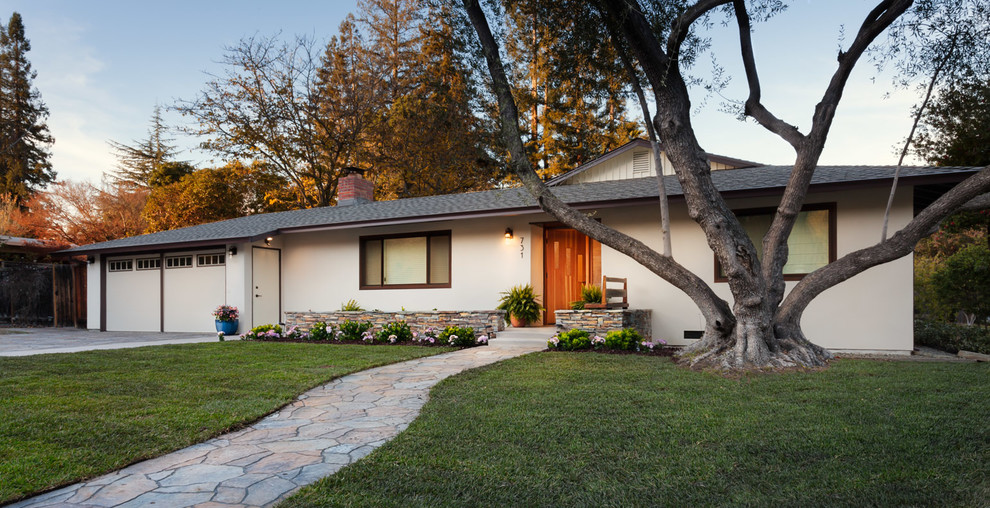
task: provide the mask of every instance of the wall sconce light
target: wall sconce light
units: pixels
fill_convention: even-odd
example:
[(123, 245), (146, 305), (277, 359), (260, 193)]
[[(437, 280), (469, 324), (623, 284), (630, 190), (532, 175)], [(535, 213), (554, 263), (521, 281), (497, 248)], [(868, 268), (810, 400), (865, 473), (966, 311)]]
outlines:
[(507, 240), (511, 240), (513, 237), (513, 231), (512, 229), (507, 227), (505, 230), (504, 237)]
[(235, 256), (237, 253), (237, 248), (235, 245), (234, 247), (230, 247), (229, 252), (230, 256)]
[(87, 258), (87, 262), (90, 264), (94, 264), (95, 262), (95, 257), (93, 256), (88, 256)]
[(265, 238), (265, 245), (267, 246), (271, 246), (271, 242), (273, 241), (273, 237), (270, 236)]

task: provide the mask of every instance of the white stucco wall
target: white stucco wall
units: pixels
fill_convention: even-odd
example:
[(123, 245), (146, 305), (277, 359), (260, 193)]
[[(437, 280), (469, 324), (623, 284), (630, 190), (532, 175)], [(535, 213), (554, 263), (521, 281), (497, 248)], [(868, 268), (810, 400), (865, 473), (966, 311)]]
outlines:
[[(325, 311), (339, 309), (342, 303), (354, 298), (365, 309), (398, 310), (473, 310), (492, 309), (497, 305), (499, 293), (516, 284), (529, 283), (532, 248), (529, 222), (534, 216), (452, 221), (282, 235), (283, 311)], [(451, 229), (451, 288), (422, 289), (359, 289), (359, 240), (360, 236), (434, 231)], [(508, 242), (504, 237), (506, 227), (513, 228), (514, 238)]]
[(101, 325), (100, 319), (101, 311), (101, 271), (100, 255), (93, 255), (94, 262), (88, 264), (87, 269), (86, 285), (87, 311), (87, 328), (90, 330), (99, 330)]
[[(803, 317), (802, 326), (809, 340), (831, 349), (848, 350), (909, 351), (913, 346), (912, 314), (913, 298), (912, 257), (907, 257), (876, 267), (826, 291), (810, 304)], [(701, 330), (705, 327), (701, 314), (688, 297), (629, 258), (607, 247), (603, 247), (603, 274), (629, 277), (629, 300), (632, 307), (653, 308), (653, 334), (673, 344), (687, 344), (693, 341), (683, 339), (685, 330)], [(880, 188), (813, 195), (807, 203), (836, 202), (837, 238), (837, 257), (879, 241), (880, 227), (888, 189)], [(701, 230), (688, 216), (682, 203), (675, 203), (670, 211), (673, 257), (711, 285), (717, 294), (731, 302), (728, 283), (714, 283), (714, 258)], [(607, 209), (600, 212), (604, 223), (640, 238), (653, 248), (661, 247), (656, 207), (641, 207), (636, 209)], [(912, 212), (912, 192), (903, 188), (897, 195), (890, 228), (895, 232), (910, 220)], [(729, 201), (734, 209), (774, 206), (777, 202), (772, 198)], [(788, 291), (797, 283), (787, 282)]]

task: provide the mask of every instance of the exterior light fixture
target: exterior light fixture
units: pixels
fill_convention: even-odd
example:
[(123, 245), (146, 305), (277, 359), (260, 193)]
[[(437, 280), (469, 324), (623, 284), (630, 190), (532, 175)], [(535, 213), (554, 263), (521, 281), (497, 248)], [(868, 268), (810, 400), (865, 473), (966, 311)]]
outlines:
[(267, 246), (271, 246), (271, 243), (273, 239), (274, 238), (270, 236), (265, 238), (265, 245)]
[(230, 246), (229, 252), (230, 256), (235, 256), (237, 253), (237, 247), (235, 246), (231, 247)]
[(513, 231), (512, 229), (507, 227), (505, 230), (504, 237), (507, 241), (513, 238)]

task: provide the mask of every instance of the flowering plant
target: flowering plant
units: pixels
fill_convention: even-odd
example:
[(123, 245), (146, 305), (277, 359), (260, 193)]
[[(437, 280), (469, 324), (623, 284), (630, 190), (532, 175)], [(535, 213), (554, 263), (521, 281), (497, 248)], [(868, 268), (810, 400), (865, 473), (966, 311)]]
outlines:
[(237, 320), (239, 315), (237, 307), (226, 305), (220, 305), (213, 311), (213, 315), (217, 321), (229, 322)]
[(438, 341), (454, 347), (470, 347), (478, 345), (476, 341), (474, 329), (468, 327), (448, 326), (437, 337)]

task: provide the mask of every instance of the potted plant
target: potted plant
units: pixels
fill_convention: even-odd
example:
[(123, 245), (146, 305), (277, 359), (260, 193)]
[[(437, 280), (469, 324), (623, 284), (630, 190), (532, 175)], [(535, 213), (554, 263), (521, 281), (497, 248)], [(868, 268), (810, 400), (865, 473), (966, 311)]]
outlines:
[(513, 327), (522, 327), (526, 326), (530, 323), (538, 321), (541, 313), (544, 309), (537, 300), (537, 298), (531, 285), (527, 284), (512, 287), (509, 291), (501, 293), (500, 303), (497, 307), (497, 309), (506, 311), (506, 320), (510, 322)]
[(226, 335), (236, 334), (238, 323), (238, 311), (236, 307), (227, 305), (220, 305), (214, 312), (216, 330)]

